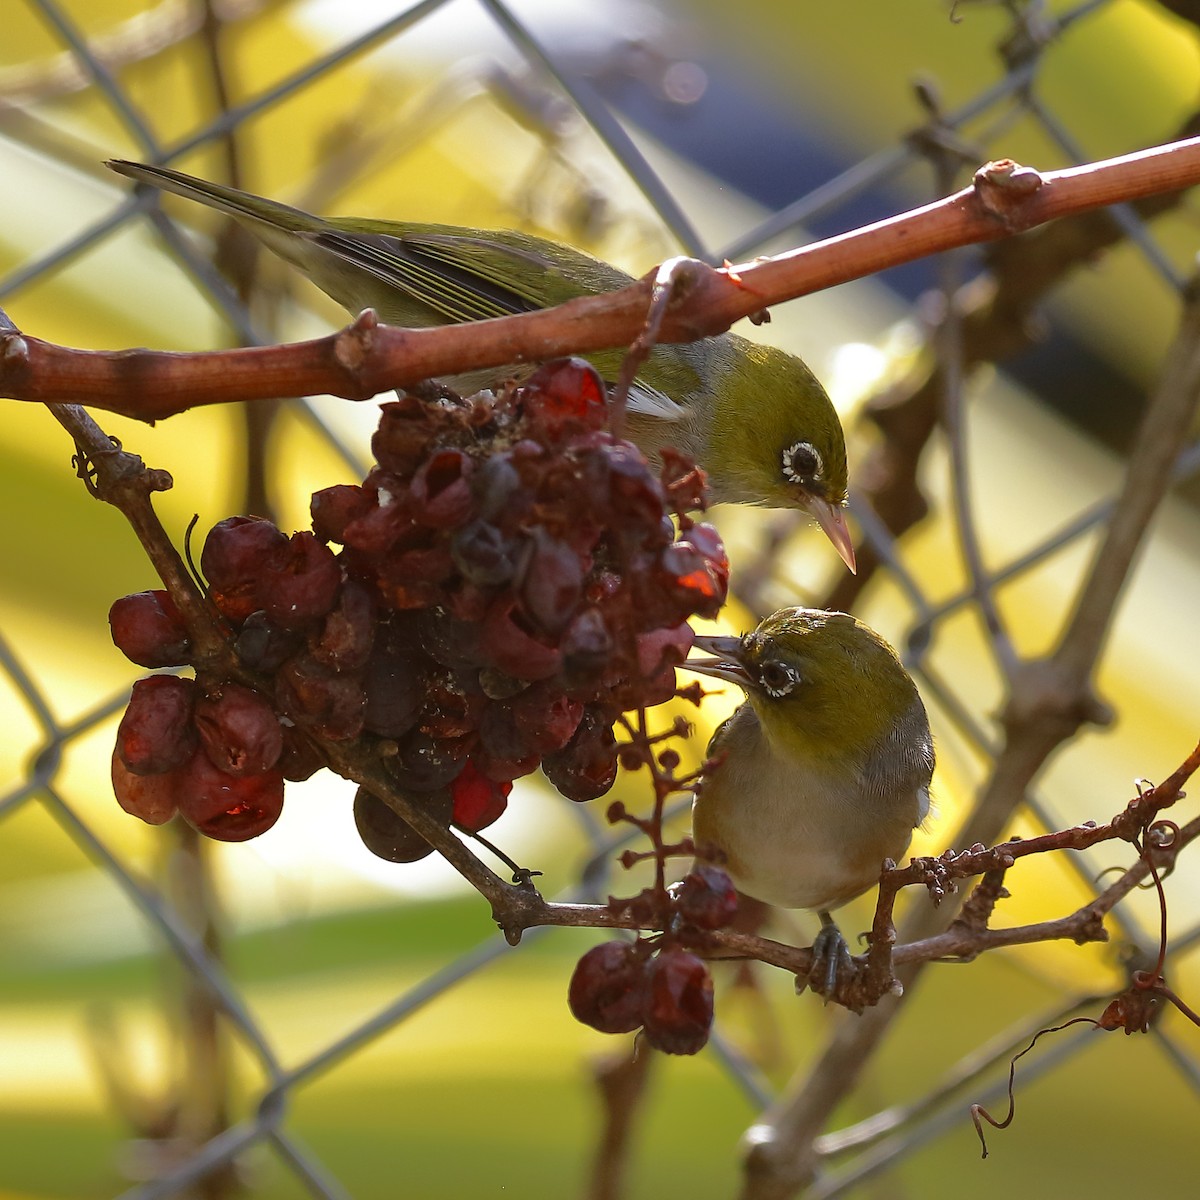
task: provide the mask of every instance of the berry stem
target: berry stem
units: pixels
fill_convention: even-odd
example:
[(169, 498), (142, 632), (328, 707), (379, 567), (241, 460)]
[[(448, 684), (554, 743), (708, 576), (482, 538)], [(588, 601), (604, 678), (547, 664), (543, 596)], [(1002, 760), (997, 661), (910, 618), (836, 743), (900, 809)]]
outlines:
[(174, 484), (169, 472), (146, 467), (141, 457), (123, 450), (118, 442), (105, 433), (82, 406), (71, 404), (48, 404), (49, 411), (71, 435), (77, 448), (76, 467), (80, 477), (93, 496), (117, 508), (125, 516), (176, 606), (192, 641), (193, 660), (198, 663), (231, 661), (232, 655), (227, 646), (225, 631), (154, 511), (151, 494), (170, 489)]

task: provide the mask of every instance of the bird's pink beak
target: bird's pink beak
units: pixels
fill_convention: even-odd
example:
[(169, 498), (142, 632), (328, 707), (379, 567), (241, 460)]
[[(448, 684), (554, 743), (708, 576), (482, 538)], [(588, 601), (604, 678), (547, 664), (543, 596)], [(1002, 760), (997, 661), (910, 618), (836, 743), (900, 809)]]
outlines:
[(805, 507), (818, 523), (851, 573), (856, 573), (856, 559), (854, 547), (842, 507), (815, 497), (808, 499)]

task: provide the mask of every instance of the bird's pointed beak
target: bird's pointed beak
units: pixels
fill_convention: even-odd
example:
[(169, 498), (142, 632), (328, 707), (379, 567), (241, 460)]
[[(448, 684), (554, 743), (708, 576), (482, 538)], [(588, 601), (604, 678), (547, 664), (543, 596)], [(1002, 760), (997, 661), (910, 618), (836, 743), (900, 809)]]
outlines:
[(702, 651), (714, 657), (703, 659), (688, 658), (682, 665), (685, 669), (734, 683), (743, 688), (747, 686), (749, 677), (740, 660), (741, 655), (742, 639), (734, 636), (713, 636), (697, 635), (694, 639), (692, 649)]
[(815, 519), (851, 573), (856, 573), (856, 559), (854, 545), (846, 522), (843, 508), (820, 498), (812, 497), (807, 502), (806, 509)]

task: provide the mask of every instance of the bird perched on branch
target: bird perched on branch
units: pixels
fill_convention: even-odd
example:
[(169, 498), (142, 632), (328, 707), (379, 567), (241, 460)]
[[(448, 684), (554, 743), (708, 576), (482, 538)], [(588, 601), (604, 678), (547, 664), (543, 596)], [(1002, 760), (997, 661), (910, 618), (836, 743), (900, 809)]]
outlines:
[[(106, 165), (135, 181), (173, 192), (230, 215), (352, 313), (372, 307), (383, 322), (397, 326), (422, 327), (499, 317), (553, 306), (577, 297), (621, 289), (635, 281), (621, 270), (568, 246), (519, 232), (352, 218), (321, 218), (275, 202), (165, 168), (117, 160)], [(669, 445), (693, 457), (708, 473), (713, 501), (802, 508), (813, 516), (852, 571), (855, 554), (842, 511), (847, 489), (846, 447), (841, 423), (822, 385), (799, 358), (728, 333), (693, 343), (653, 347), (628, 396), (628, 434), (650, 457)], [(618, 350), (587, 355), (608, 382), (615, 381), (623, 354)], [(478, 388), (479, 376), (461, 382)]]
[(713, 763), (699, 783), (693, 805), (693, 834), (698, 853), (717, 851), (738, 890), (775, 906), (816, 910), (824, 926), (815, 948), (827, 965), (826, 996), (834, 989), (837, 961), (847, 950), (829, 912), (866, 891), (878, 880), (884, 858), (897, 859), (907, 850), (914, 830), (927, 816), (934, 755), (927, 715), (917, 689), (891, 647), (869, 627), (846, 613), (787, 607), (769, 616), (745, 637), (696, 637), (694, 646), (713, 658), (687, 661), (688, 669), (737, 684), (747, 694), (744, 703), (716, 730), (707, 752)]

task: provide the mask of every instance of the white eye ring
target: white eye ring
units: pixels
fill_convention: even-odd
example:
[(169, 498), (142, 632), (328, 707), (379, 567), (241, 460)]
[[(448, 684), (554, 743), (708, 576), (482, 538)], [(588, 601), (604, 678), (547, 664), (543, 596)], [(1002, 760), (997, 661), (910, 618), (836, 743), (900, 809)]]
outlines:
[[(758, 681), (763, 690), (773, 698), (780, 699), (791, 693), (800, 681), (799, 673), (792, 665), (776, 660), (770, 660), (760, 666)], [(769, 683), (765, 677), (767, 668), (771, 668), (771, 674), (776, 677)]]
[[(784, 450), (781, 457), (783, 474), (790, 482), (800, 484), (820, 478), (823, 472), (823, 462), (819, 453), (811, 443), (806, 441), (799, 441)], [(797, 470), (794, 464), (795, 458), (801, 454), (811, 456), (814, 466), (811, 471), (803, 472)]]

